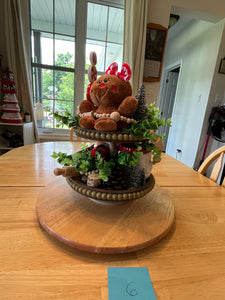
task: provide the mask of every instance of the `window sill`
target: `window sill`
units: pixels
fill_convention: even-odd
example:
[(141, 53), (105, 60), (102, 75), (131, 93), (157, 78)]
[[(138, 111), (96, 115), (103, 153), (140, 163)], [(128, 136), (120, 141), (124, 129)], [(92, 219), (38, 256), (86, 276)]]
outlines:
[(39, 136), (40, 140), (43, 141), (70, 141), (70, 130), (64, 130), (50, 129), (38, 128)]
[(69, 135), (57, 134), (45, 134), (41, 133), (40, 135), (39, 133), (39, 137), (42, 142), (42, 140), (44, 141), (48, 140), (55, 141), (70, 141), (70, 137)]

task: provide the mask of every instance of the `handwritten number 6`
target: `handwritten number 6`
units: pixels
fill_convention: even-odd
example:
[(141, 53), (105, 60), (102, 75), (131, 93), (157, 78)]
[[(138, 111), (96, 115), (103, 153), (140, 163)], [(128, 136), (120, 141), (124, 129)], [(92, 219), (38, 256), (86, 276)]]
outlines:
[(126, 287), (126, 293), (131, 296), (135, 296), (138, 295), (138, 291), (135, 287), (135, 282), (129, 282)]

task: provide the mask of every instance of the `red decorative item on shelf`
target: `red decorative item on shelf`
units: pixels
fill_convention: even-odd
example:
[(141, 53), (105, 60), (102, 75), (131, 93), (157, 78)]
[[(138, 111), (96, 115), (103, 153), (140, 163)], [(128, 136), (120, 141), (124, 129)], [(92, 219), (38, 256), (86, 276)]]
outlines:
[(14, 78), (14, 73), (9, 70), (9, 68), (6, 68), (2, 73), (2, 92), (4, 93), (3, 102), (3, 107), (2, 109), (3, 113), (1, 117), (1, 122), (6, 123), (14, 123), (12, 124), (19, 123), (23, 123), (23, 121), (20, 114), (20, 109), (16, 95), (17, 90), (16, 89)]

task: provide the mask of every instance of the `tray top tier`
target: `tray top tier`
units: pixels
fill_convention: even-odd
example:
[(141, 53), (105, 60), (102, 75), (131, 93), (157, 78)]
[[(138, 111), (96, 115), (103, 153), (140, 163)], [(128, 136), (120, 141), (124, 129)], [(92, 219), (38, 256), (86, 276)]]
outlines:
[(77, 136), (87, 139), (102, 141), (113, 142), (117, 141), (122, 142), (143, 142), (148, 140), (138, 137), (134, 137), (130, 134), (128, 132), (120, 131), (114, 131), (110, 132), (106, 131), (100, 131), (82, 128), (80, 127), (79, 127), (75, 129), (74, 130)]

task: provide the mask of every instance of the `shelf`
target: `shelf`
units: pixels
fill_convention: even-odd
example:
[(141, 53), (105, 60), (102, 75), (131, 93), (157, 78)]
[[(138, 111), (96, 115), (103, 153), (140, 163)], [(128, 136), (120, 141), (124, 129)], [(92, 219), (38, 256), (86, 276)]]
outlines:
[[(0, 151), (1, 149), (0, 154), (1, 155), (3, 151), (6, 152), (13, 149), (18, 148), (16, 147), (10, 147), (10, 142), (6, 139), (1, 136), (2, 133), (8, 131), (10, 131), (20, 136), (22, 141), (22, 145), (20, 145), (20, 146), (32, 144), (34, 143), (33, 123), (34, 122), (24, 123), (8, 123), (0, 122)], [(16, 142), (15, 146), (17, 144)]]
[(0, 122), (0, 125), (9, 126), (24, 126), (26, 124), (32, 124), (32, 122), (27, 123), (23, 122), (25, 123), (8, 123)]
[(17, 147), (13, 147), (1, 146), (0, 144), (0, 149), (5, 150), (11, 150), (16, 148)]

